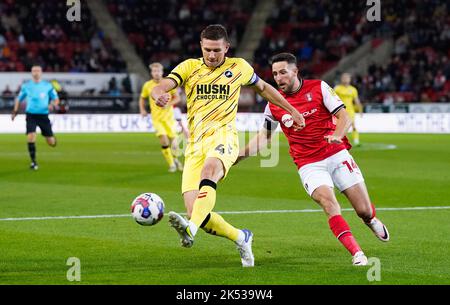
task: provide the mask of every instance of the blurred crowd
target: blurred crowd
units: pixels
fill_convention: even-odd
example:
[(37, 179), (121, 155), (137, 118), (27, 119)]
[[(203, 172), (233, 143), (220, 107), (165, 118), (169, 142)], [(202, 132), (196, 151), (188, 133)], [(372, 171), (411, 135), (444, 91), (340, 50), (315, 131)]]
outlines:
[(0, 4), (0, 71), (28, 71), (33, 63), (40, 63), (46, 71), (69, 72), (126, 72), (126, 64), (121, 58), (119, 52), (112, 47), (110, 42), (98, 27), (86, 5), (81, 5), (81, 22), (71, 22), (67, 20), (66, 15), (67, 8), (66, 1), (54, 0), (41, 1), (37, 0), (2, 0)]
[(137, 52), (146, 64), (159, 60), (166, 68), (172, 68), (181, 61), (187, 58), (201, 56), (199, 44), (201, 30), (206, 26), (213, 23), (220, 23), (227, 27), (232, 45), (229, 55), (231, 56), (241, 40), (247, 24), (257, 0), (168, 0), (164, 1), (154, 0), (145, 1), (131, 0), (105, 0), (109, 11), (128, 36), (129, 41), (134, 44)]
[(259, 74), (266, 79), (271, 79), (271, 71), (267, 63), (270, 57), (277, 52), (288, 51), (294, 53), (299, 58), (302, 75), (307, 78), (316, 78), (337, 64), (339, 60), (366, 42), (371, 41), (378, 44), (385, 38), (393, 38), (395, 42), (393, 57), (383, 65), (371, 65), (366, 75), (355, 75), (354, 80), (364, 101), (388, 104), (396, 102), (450, 102), (450, 14), (450, 2), (442, 0), (381, 0), (381, 22), (368, 22), (366, 14), (367, 10), (366, 1), (286, 0), (277, 0), (276, 8), (267, 23), (263, 38), (255, 54), (256, 67)]
[(326, 71), (336, 65), (338, 61), (359, 46), (375, 37), (383, 35), (383, 29), (371, 22), (367, 22), (365, 13), (366, 7), (366, 1), (362, 1), (296, 0), (277, 0), (275, 7), (266, 25), (263, 37), (255, 54), (255, 62), (258, 72), (266, 79), (270, 79), (271, 75), (270, 67), (266, 64), (273, 54), (287, 51), (295, 54), (300, 61), (304, 77), (318, 77)]
[(388, 31), (392, 33), (395, 40), (394, 51), (389, 61), (383, 65), (370, 65), (367, 75), (357, 75), (356, 81), (361, 92), (367, 101), (389, 104), (396, 102), (450, 102), (450, 17), (448, 13), (450, 9), (450, 3), (445, 1), (430, 0), (412, 1), (401, 0), (403, 1), (389, 2), (390, 6), (383, 4), (386, 8), (384, 25)]
[[(383, 65), (372, 64), (365, 75), (354, 75), (354, 83), (358, 88), (363, 101), (388, 104), (396, 102), (450, 102), (450, 2), (443, 0), (382, 0), (381, 5), (381, 21), (369, 22), (366, 15), (368, 7), (364, 1), (294, 0), (275, 0), (276, 4), (266, 24), (263, 35), (254, 57), (255, 71), (266, 80), (272, 80), (271, 71), (268, 61), (273, 54), (284, 51), (292, 52), (299, 58), (301, 73), (306, 78), (320, 77), (324, 72), (337, 65), (338, 61), (366, 42), (370, 41), (380, 43), (386, 38), (393, 38), (395, 42), (393, 56)], [(33, 63), (40, 63), (46, 71), (69, 72), (127, 72), (126, 64), (105, 34), (98, 27), (87, 6), (82, 4), (82, 22), (69, 22), (66, 18), (67, 7), (65, 1), (53, 0), (5, 0), (0, 2), (0, 71), (28, 71)], [(232, 47), (228, 55), (232, 56), (239, 45), (257, 2), (256, 0), (147, 0), (103, 0), (108, 10), (125, 33), (145, 63), (159, 61), (169, 70), (185, 58), (201, 56), (199, 45), (199, 33), (207, 25), (213, 23), (223, 23), (229, 31)], [(107, 92), (117, 92), (109, 87)], [(112, 81), (111, 88), (115, 87)]]

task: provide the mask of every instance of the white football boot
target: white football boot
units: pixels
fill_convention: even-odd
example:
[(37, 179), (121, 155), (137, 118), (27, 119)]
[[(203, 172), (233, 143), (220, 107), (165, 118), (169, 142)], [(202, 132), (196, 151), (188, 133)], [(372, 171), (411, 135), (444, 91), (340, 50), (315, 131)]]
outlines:
[(244, 240), (240, 243), (236, 242), (237, 248), (240, 254), (241, 258), (242, 266), (245, 267), (253, 267), (254, 265), (254, 256), (252, 250), (253, 234), (250, 230), (246, 229), (242, 230), (241, 230), (245, 235), (245, 236)]
[(182, 172), (183, 170), (183, 164), (178, 159), (174, 159), (175, 165), (178, 171)]
[(192, 247), (192, 246), (194, 242), (194, 238), (192, 234), (190, 233), (189, 224), (188, 220), (187, 220), (182, 216), (175, 212), (172, 211), (168, 213), (169, 218), (169, 222), (172, 227), (176, 230), (180, 237), (180, 239), (182, 246), (188, 248)]
[(375, 217), (368, 223), (365, 223), (374, 233), (378, 239), (384, 242), (385, 242), (389, 241), (390, 237), (389, 233), (386, 227), (380, 220)]
[(352, 264), (356, 266), (364, 266), (368, 264), (368, 260), (363, 251), (359, 251), (357, 252), (356, 252), (352, 259)]

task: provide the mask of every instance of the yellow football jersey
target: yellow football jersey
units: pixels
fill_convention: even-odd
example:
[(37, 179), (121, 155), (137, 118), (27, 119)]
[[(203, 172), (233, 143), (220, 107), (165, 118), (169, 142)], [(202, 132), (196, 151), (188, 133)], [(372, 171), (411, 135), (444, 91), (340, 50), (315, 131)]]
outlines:
[(335, 91), (343, 102), (346, 107), (347, 111), (354, 111), (354, 105), (355, 101), (358, 96), (358, 92), (356, 88), (355, 87), (350, 85), (348, 86), (341, 85), (337, 85), (334, 89)]
[[(153, 122), (154, 121), (161, 121), (174, 120), (173, 106), (169, 104), (165, 107), (161, 107), (156, 104), (155, 100), (151, 97), (151, 93), (154, 87), (158, 85), (157, 81), (152, 80), (148, 80), (143, 86), (141, 92), (141, 97), (145, 99), (149, 99), (150, 109)], [(175, 94), (176, 89), (169, 92), (172, 96)]]
[(230, 58), (226, 57), (222, 65), (214, 68), (210, 68), (204, 63), (203, 58), (185, 60), (172, 70), (168, 77), (173, 80), (180, 86), (184, 86), (187, 102), (187, 116), (188, 124), (191, 135), (191, 140), (197, 142), (213, 134), (215, 130), (228, 125), (235, 131), (235, 122), (241, 86), (253, 85), (259, 80), (252, 67), (243, 58)]

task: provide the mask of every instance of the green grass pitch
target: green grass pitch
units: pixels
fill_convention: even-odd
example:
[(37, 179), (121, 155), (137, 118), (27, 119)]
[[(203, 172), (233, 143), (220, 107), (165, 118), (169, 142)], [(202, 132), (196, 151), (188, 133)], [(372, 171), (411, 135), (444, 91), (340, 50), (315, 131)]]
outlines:
[[(343, 212), (354, 234), (368, 257), (378, 257), (381, 263), (381, 282), (368, 282), (366, 274), (370, 267), (355, 267), (351, 265), (351, 257), (331, 234), (324, 213), (229, 214), (223, 217), (236, 226), (253, 230), (256, 267), (247, 269), (241, 268), (239, 255), (232, 242), (200, 232), (192, 249), (180, 248), (177, 234), (168, 226), (167, 217), (154, 227), (138, 226), (130, 217), (5, 221), (4, 218), (118, 214), (127, 214), (133, 197), (144, 192), (155, 192), (164, 199), (167, 211), (185, 212), (180, 194), (181, 173), (169, 174), (160, 152), (157, 138), (151, 134), (60, 134), (58, 148), (49, 148), (40, 136), (37, 146), (39, 172), (30, 171), (24, 135), (0, 135), (0, 255), (0, 284), (75, 284), (66, 279), (68, 257), (78, 257), (81, 264), (81, 284), (450, 284), (450, 210), (400, 210), (378, 211), (379, 218), (388, 225), (391, 235), (390, 243), (381, 243), (352, 211)], [(361, 135), (363, 146), (351, 151), (364, 174), (372, 200), (380, 208), (450, 206), (450, 135)], [(260, 168), (258, 156), (245, 161), (232, 169), (227, 179), (218, 185), (216, 211), (289, 210), (318, 209), (302, 188), (297, 172), (287, 152), (288, 147), (284, 137), (280, 137), (280, 162), (276, 168)], [(339, 199), (343, 208), (351, 207), (340, 194)], [(380, 149), (386, 144), (396, 145), (396, 149)]]

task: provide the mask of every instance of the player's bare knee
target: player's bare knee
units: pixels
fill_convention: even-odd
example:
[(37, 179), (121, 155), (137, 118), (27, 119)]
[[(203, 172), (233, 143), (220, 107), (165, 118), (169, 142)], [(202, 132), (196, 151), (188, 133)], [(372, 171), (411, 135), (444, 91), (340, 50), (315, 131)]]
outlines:
[(208, 162), (205, 162), (205, 164), (202, 170), (201, 175), (201, 180), (206, 179), (211, 180), (215, 182), (219, 180), (223, 175), (223, 166), (221, 162), (222, 161), (214, 162), (216, 161), (212, 161)]
[(321, 205), (324, 211), (329, 217), (337, 215), (341, 213), (339, 203), (336, 201), (328, 198), (324, 198), (321, 202)]
[(214, 166), (210, 164), (206, 164), (203, 168), (201, 174), (201, 178), (203, 179), (207, 179), (212, 180), (214, 175), (215, 170)]
[(28, 136), (27, 137), (28, 143), (32, 143), (36, 142), (36, 134), (34, 133), (30, 133), (26, 135)]
[(52, 147), (56, 147), (57, 143), (56, 138), (47, 138), (47, 144)]
[(329, 194), (322, 192), (318, 192), (320, 193), (314, 193), (313, 199), (321, 206), (324, 211), (329, 217), (332, 216), (340, 214), (340, 207), (338, 202)]
[(160, 136), (160, 143), (162, 147), (168, 147), (170, 144), (169, 138), (168, 137), (163, 135), (164, 136)]
[(369, 221), (371, 219), (372, 215), (372, 210), (370, 206), (365, 206), (356, 209), (356, 212), (359, 217), (365, 221)]

